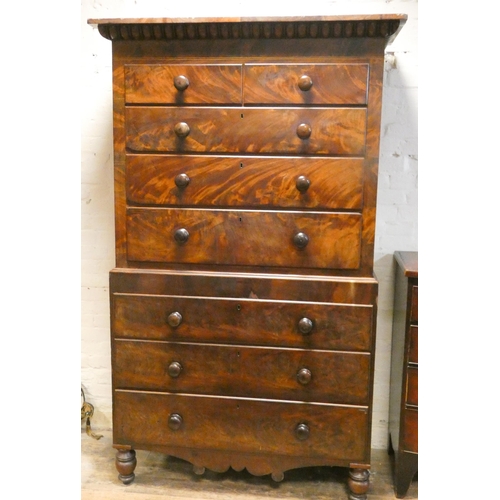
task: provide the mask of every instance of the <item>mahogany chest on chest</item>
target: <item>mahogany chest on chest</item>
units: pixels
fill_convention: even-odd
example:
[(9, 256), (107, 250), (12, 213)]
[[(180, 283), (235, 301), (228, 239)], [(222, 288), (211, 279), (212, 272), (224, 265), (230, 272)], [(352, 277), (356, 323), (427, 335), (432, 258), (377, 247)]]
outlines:
[(154, 450), (188, 460), (199, 475), (206, 469), (225, 472), (229, 467), (282, 480), (287, 469), (309, 466), (340, 466), (350, 468), (350, 498), (366, 499), (370, 455), (377, 286), (373, 273), (373, 258), (384, 48), (407, 19), (401, 15), (309, 18), (90, 20), (113, 45), (113, 78), (116, 264), (110, 275), (113, 409), (113, 437), (120, 479), (127, 484), (134, 479), (135, 449)]

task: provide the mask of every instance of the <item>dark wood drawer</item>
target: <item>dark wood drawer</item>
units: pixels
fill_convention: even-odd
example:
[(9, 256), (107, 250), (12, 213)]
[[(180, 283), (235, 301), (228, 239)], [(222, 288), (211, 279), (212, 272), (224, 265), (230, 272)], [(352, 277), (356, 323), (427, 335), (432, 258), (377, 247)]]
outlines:
[[(137, 104), (141, 103), (172, 104), (241, 104), (242, 100), (241, 83), (242, 75), (241, 64), (233, 65), (125, 65), (125, 98), (127, 103)], [(175, 78), (180, 89), (177, 89), (174, 83)]]
[(373, 305), (349, 305), (318, 303), (240, 299), (122, 294), (114, 293), (112, 297), (112, 328), (114, 337), (131, 339), (229, 343), (311, 349), (329, 349), (359, 351), (371, 350), (373, 311)]
[(342, 404), (368, 404), (369, 391), (370, 355), (366, 353), (355, 353), (272, 348), (148, 341), (115, 340), (113, 353), (114, 365), (114, 388), (151, 390), (156, 391), (278, 399), (300, 401), (312, 401)]
[(361, 209), (363, 205), (363, 159), (323, 158), (291, 158), (275, 157), (269, 158), (160, 155), (127, 155), (126, 178), (127, 200), (139, 204), (212, 206), (287, 207), (326, 209)]
[[(366, 130), (366, 109), (358, 108), (246, 108), (168, 107), (129, 106), (125, 111), (126, 147), (131, 152), (152, 152), (259, 153), (345, 155), (364, 155)], [(303, 139), (298, 136), (302, 125), (310, 128), (310, 137)], [(189, 132), (187, 136), (183, 137), (176, 136), (175, 127), (184, 123), (184, 133)]]
[(368, 64), (246, 64), (244, 70), (244, 98), (245, 104), (270, 104), (275, 103), (312, 105), (319, 104), (337, 105), (360, 104), (367, 104), (367, 86)]
[(408, 361), (411, 363), (418, 363), (418, 326), (413, 326), (413, 324), (410, 328), (410, 341)]
[[(130, 445), (139, 449), (146, 445), (185, 447), (200, 447), (201, 442), (204, 449), (231, 450), (243, 453), (276, 454), (283, 456), (306, 456), (313, 455), (318, 459), (338, 460), (363, 463), (367, 458), (366, 442), (369, 437), (369, 420), (367, 408), (318, 404), (279, 402), (226, 398), (114, 391), (113, 427), (115, 444)], [(168, 425), (173, 414), (181, 415), (182, 420), (177, 431)], [(301, 440), (295, 435), (300, 424), (307, 426), (308, 436)], [(307, 433), (303, 427), (302, 438)]]
[(407, 374), (407, 390), (406, 403), (408, 404), (418, 406), (418, 368), (414, 367), (408, 367)]
[(130, 208), (127, 212), (127, 255), (129, 261), (266, 266), (278, 266), (314, 268), (358, 269), (360, 262), (362, 215), (353, 213), (296, 212), (236, 210), (221, 210)]
[(418, 323), (418, 286), (412, 286), (411, 297), (411, 304), (410, 321), (414, 323)]
[(405, 451), (413, 452), (418, 453), (418, 409), (404, 409), (402, 417), (403, 421), (402, 440), (402, 444), (401, 448)]

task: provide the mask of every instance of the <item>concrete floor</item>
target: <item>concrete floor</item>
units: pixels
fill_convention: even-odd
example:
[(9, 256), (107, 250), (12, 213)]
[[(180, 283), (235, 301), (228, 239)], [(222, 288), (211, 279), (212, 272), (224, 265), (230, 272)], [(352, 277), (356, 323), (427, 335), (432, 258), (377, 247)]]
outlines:
[[(153, 500), (163, 498), (170, 500), (245, 500), (276, 499), (347, 500), (347, 469), (322, 467), (299, 469), (286, 472), (284, 480), (280, 483), (275, 483), (269, 476), (255, 477), (245, 471), (241, 472), (230, 471), (221, 474), (208, 471), (202, 476), (195, 475), (190, 464), (182, 460), (156, 453), (137, 450), (137, 466), (135, 470), (136, 477), (134, 482), (126, 487), (118, 478), (114, 463), (115, 451), (112, 447), (111, 430), (93, 430), (103, 436), (99, 441), (88, 436), (82, 427), (81, 446), (81, 500)], [(391, 500), (396, 498), (393, 491), (391, 458), (385, 450), (373, 450), (370, 485), (368, 500)], [(414, 478), (405, 500), (413, 500), (418, 498), (418, 480)]]

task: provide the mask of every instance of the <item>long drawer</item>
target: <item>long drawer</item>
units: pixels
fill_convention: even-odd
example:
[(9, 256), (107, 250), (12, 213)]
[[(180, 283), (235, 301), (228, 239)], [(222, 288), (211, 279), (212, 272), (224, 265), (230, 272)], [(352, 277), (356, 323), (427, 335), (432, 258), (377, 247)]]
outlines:
[(115, 444), (128, 445), (140, 449), (149, 445), (154, 446), (188, 447), (262, 454), (271, 453), (284, 456), (308, 456), (346, 462), (362, 463), (370, 457), (366, 447), (370, 423), (367, 407), (336, 406), (320, 404), (262, 401), (247, 399), (177, 395), (114, 390), (113, 430)]
[(257, 108), (185, 107), (130, 106), (125, 109), (126, 148), (132, 152), (155, 152), (252, 153), (347, 155), (363, 156), (365, 149), (366, 127), (366, 108)]
[(363, 160), (359, 158), (268, 157), (270, 158), (164, 155), (126, 155), (126, 182), (127, 200), (131, 203), (142, 204), (184, 206), (188, 205), (209, 206), (284, 207), (299, 208), (360, 210), (363, 205)]
[(261, 300), (245, 298), (230, 298), (148, 295), (113, 293), (112, 298), (112, 329), (114, 338), (145, 340), (163, 340), (189, 342), (209, 342), (269, 346), (294, 347), (306, 349), (327, 349), (359, 351), (370, 351), (372, 337), (373, 305), (350, 305), (304, 302)]
[(238, 346), (165, 342), (116, 340), (114, 344), (114, 368), (113, 375), (115, 388), (123, 388), (186, 393), (278, 399), (300, 401), (312, 401), (345, 404), (368, 404), (369, 390), (370, 354), (360, 353)]
[(128, 208), (127, 213), (127, 258), (131, 261), (262, 266), (277, 266), (311, 268), (358, 269), (360, 262), (362, 215), (354, 213), (341, 213), (272, 211)]

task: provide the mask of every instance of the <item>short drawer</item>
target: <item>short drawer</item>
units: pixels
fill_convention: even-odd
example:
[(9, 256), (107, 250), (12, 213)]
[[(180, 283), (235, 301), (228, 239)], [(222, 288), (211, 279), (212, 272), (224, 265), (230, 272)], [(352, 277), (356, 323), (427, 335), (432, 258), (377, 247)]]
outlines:
[(354, 213), (341, 213), (274, 211), (178, 209), (143, 208), (128, 208), (127, 213), (127, 256), (129, 261), (232, 265), (351, 269), (358, 269), (360, 262), (361, 234), (362, 215)]
[(418, 406), (418, 368), (414, 367), (408, 367), (407, 374), (407, 388), (406, 403), (408, 404)]
[(216, 395), (322, 402), (345, 404), (369, 404), (370, 355), (366, 353), (355, 353), (237, 346), (148, 341), (115, 340), (113, 351), (113, 380), (115, 388)]
[(201, 156), (157, 155), (128, 155), (126, 162), (126, 186), (128, 202), (140, 204), (180, 206), (184, 205), (215, 206), (278, 207), (328, 209), (361, 209), (363, 205), (363, 159), (351, 158), (273, 157), (269, 158)]
[(261, 454), (271, 453), (283, 456), (313, 456), (320, 460), (365, 463), (370, 453), (366, 449), (370, 422), (367, 408), (285, 402), (263, 401), (258, 400), (164, 394), (153, 394), (124, 391), (114, 391), (113, 438), (114, 444), (130, 445), (138, 449), (145, 445), (199, 448)]
[(244, 68), (244, 104), (268, 104), (277, 103), (281, 104), (330, 105), (362, 105), (367, 103), (368, 64), (246, 64)]
[(295, 347), (306, 349), (331, 349), (370, 352), (372, 339), (373, 306), (284, 301), (259, 300), (246, 298), (232, 299), (228, 298), (125, 294), (112, 293), (112, 333), (114, 338), (192, 342), (213, 342), (221, 344), (234, 343), (267, 346)]
[(410, 341), (408, 361), (411, 363), (418, 363), (418, 326), (411, 325), (410, 328)]
[(136, 104), (241, 104), (242, 100), (241, 84), (242, 76), (241, 64), (232, 65), (125, 65), (125, 103)]
[(414, 323), (418, 323), (418, 286), (413, 285), (411, 289), (411, 306), (410, 321)]
[(256, 153), (346, 155), (364, 155), (366, 130), (366, 108), (244, 108), (169, 107), (129, 106), (125, 110), (126, 148), (131, 152), (234, 153)]
[(402, 450), (411, 452), (418, 453), (418, 409), (404, 409), (402, 417)]

